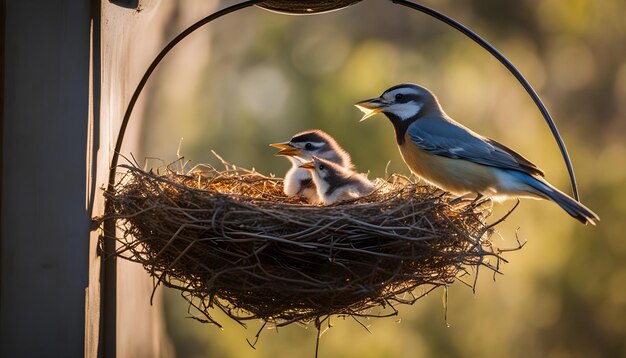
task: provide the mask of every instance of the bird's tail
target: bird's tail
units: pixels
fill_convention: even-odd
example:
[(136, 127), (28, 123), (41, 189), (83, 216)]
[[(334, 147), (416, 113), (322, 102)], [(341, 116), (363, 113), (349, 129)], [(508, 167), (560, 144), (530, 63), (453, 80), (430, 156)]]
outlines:
[(599, 216), (581, 203), (577, 201), (553, 186), (541, 178), (536, 177), (525, 174), (524, 176), (524, 182), (537, 192), (537, 194), (556, 203), (570, 215), (579, 221), (584, 224), (590, 223), (594, 226), (598, 220), (599, 222)]

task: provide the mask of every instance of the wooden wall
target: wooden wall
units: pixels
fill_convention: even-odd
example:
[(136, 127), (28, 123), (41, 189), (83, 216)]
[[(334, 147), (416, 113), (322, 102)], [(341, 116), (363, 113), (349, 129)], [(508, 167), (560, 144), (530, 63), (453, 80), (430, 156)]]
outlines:
[[(115, 282), (101, 291), (102, 278), (101, 259), (96, 253), (98, 232), (90, 231), (91, 216), (102, 214), (103, 204), (101, 189), (107, 182), (108, 166), (120, 119), (132, 90), (149, 62), (163, 45), (162, 33), (171, 10), (167, 0), (147, 0), (141, 2), (141, 11), (119, 7), (106, 1), (68, 0), (2, 0), (3, 11), (2, 72), (2, 92), (0, 218), (0, 357), (30, 357), (45, 356), (72, 357), (87, 356), (152, 357), (167, 356), (171, 353), (164, 331), (159, 296), (152, 307), (148, 304), (153, 283), (140, 266), (124, 262), (117, 263)], [(134, 117), (123, 151), (135, 152), (141, 121), (141, 102)], [(109, 310), (103, 310), (102, 297), (108, 297)]]
[(2, 150), (2, 184), (0, 257), (1, 263), (0, 302), (0, 357), (35, 357), (47, 354), (76, 357), (83, 355), (84, 335), (85, 291), (88, 281), (88, 253), (90, 217), (86, 206), (87, 180), (87, 130), (89, 110), (90, 2), (77, 0), (43, 1), (6, 0), (5, 37), (4, 47), (5, 63)]

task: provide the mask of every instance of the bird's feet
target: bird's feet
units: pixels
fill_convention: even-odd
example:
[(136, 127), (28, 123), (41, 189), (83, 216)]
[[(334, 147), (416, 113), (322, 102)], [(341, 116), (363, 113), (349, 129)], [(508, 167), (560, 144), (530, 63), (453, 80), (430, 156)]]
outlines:
[(466, 198), (465, 196), (460, 196), (451, 200), (448, 204), (452, 206), (454, 206), (463, 202), (467, 199)]
[(468, 194), (457, 197), (450, 201), (448, 204), (454, 206), (463, 203), (469, 203), (467, 208), (475, 208), (491, 200), (487, 197), (480, 193), (476, 193), (476, 197), (472, 199), (471, 196), (473, 194)]
[(477, 193), (476, 197), (469, 206), (471, 208), (475, 208), (480, 206), (484, 204), (485, 203), (490, 202), (490, 198), (480, 193)]

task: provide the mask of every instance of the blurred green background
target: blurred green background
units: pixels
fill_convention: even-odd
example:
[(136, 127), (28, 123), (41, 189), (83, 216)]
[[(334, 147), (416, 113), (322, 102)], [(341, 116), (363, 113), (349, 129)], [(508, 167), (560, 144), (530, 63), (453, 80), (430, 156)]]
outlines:
[[(410, 307), (401, 307), (398, 318), (365, 320), (371, 334), (351, 319), (332, 319), (334, 327), (321, 338), (321, 357), (626, 357), (626, 3), (622, 0), (465, 0), (431, 0), (421, 2), (444, 12), (475, 30), (500, 50), (522, 71), (547, 104), (565, 139), (575, 167), (582, 200), (603, 219), (597, 227), (583, 227), (552, 203), (526, 200), (499, 229), (496, 246), (514, 247), (516, 235), (529, 242), (522, 250), (505, 255), (510, 261), (494, 283), (490, 273), (483, 269), (476, 294), (460, 283), (450, 288), (447, 325), (442, 304), (443, 290), (438, 290)], [(383, 176), (388, 160), (390, 171), (408, 173), (396, 147), (392, 127), (382, 115), (359, 124), (360, 113), (352, 104), (359, 100), (376, 96), (392, 85), (404, 82), (421, 83), (435, 92), (449, 115), (478, 132), (509, 145), (545, 170), (548, 181), (569, 192), (566, 170), (558, 150), (538, 110), (513, 77), (499, 63), (473, 42), (432, 18), (382, 0), (367, 0), (341, 11), (315, 16), (286, 16), (252, 8), (221, 19), (182, 42), (157, 70), (142, 101), (148, 101), (142, 146), (145, 155), (174, 161), (180, 143), (182, 155), (196, 163), (216, 161), (209, 152), (212, 148), (233, 164), (282, 175), (289, 162), (274, 156), (267, 143), (287, 140), (297, 131), (318, 127), (332, 134), (350, 152), (359, 171), (371, 171), (370, 177)], [(223, 330), (188, 319), (187, 304), (175, 291), (166, 291), (164, 315), (178, 357), (313, 357), (316, 329), (297, 326), (264, 331), (254, 351), (245, 340), (253, 340), (260, 323), (252, 323), (247, 331), (219, 315)], [(174, 3), (168, 31), (162, 35), (164, 42), (206, 14), (231, 2), (180, 0)], [(501, 215), (514, 204), (509, 202), (497, 206), (494, 215)]]

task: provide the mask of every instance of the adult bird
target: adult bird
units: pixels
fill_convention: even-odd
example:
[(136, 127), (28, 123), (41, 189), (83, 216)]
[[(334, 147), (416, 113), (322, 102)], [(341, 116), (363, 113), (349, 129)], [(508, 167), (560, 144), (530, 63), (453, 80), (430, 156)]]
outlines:
[(405, 162), (412, 172), (426, 181), (442, 189), (457, 195), (475, 193), (479, 196), (486, 195), (495, 199), (517, 198), (522, 197), (551, 200), (580, 222), (593, 224), (600, 219), (595, 213), (546, 181), (542, 170), (521, 155), (495, 140), (482, 136), (450, 118), (444, 111), (435, 95), (426, 88), (413, 84), (400, 84), (387, 89), (381, 96), (356, 103), (357, 107), (365, 113), (361, 121), (377, 113), (384, 113), (393, 125), (399, 150)]
[(288, 142), (269, 144), (271, 146), (282, 149), (275, 155), (284, 156), (291, 162), (292, 166), (285, 175), (284, 184), (284, 193), (289, 197), (299, 195), (303, 197), (310, 203), (318, 203), (322, 201), (318, 194), (314, 183), (310, 171), (299, 167), (301, 164), (312, 161), (314, 156), (328, 160), (341, 166), (349, 169), (353, 168), (350, 156), (337, 142), (332, 136), (321, 130), (316, 129), (301, 132), (296, 134)]
[(333, 162), (316, 156), (312, 156), (312, 161), (300, 165), (301, 168), (311, 171), (318, 195), (324, 205), (329, 205), (341, 201), (357, 198), (371, 193), (374, 189), (374, 185), (364, 175), (357, 173), (351, 169), (343, 167)]

